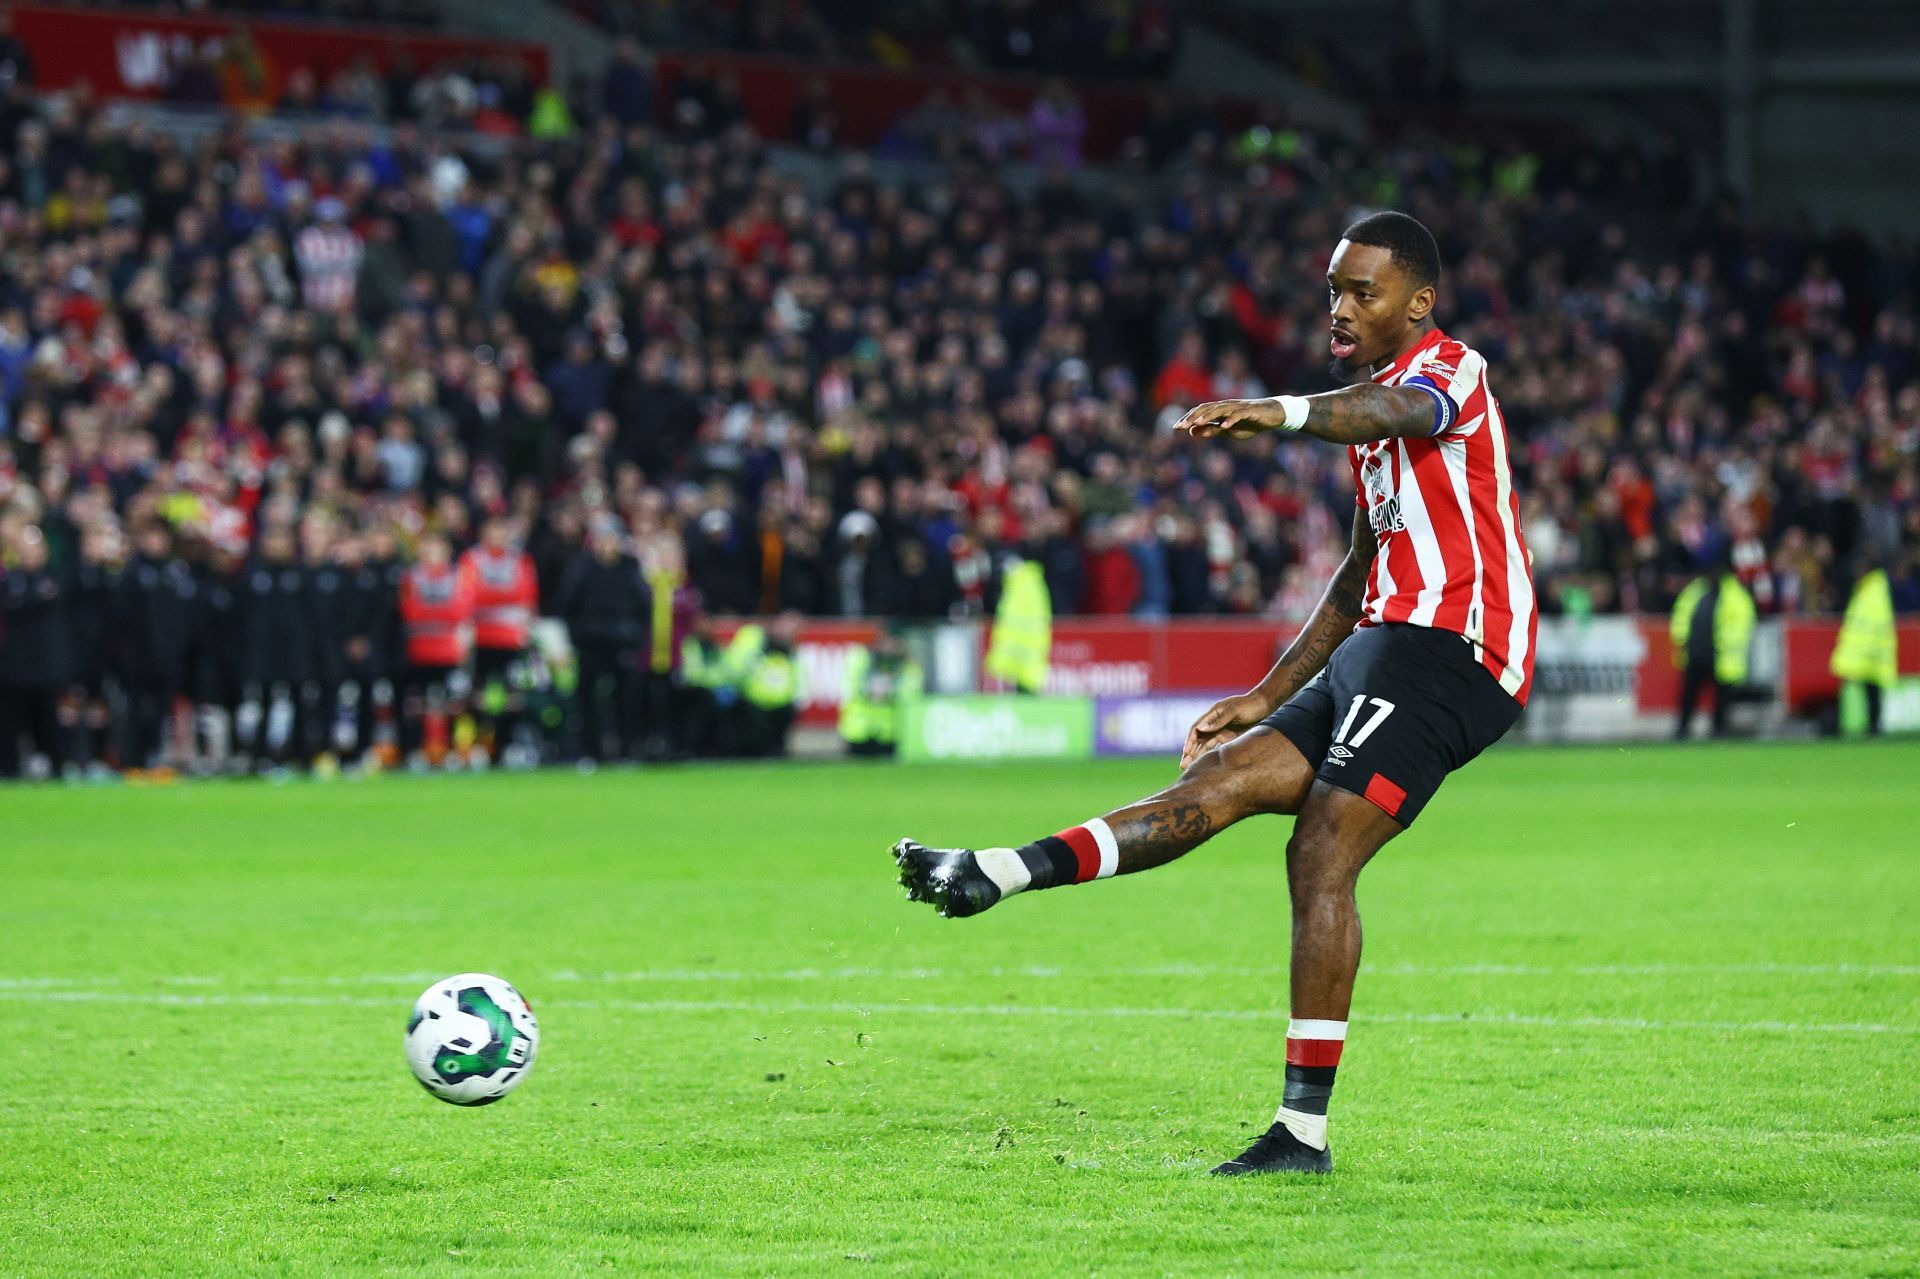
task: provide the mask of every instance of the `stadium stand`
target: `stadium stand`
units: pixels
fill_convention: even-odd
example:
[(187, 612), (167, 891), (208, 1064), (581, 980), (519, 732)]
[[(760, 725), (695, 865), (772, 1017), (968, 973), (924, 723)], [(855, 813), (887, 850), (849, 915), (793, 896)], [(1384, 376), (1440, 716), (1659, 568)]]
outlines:
[[(33, 89), (31, 53), (10, 37), (0, 121), (0, 579), (31, 584), (4, 623), (15, 719), (39, 741), (57, 708), (66, 756), (137, 767), (162, 760), (171, 698), (226, 708), (235, 726), (294, 762), (327, 742), (337, 720), (349, 639), (388, 646), (379, 678), (402, 676), (395, 602), (412, 548), (432, 533), (468, 549), (490, 517), (508, 517), (533, 560), (543, 616), (595, 531), (614, 528), (672, 604), (670, 675), (696, 613), (934, 618), (988, 614), (1009, 554), (1040, 561), (1057, 614), (1304, 616), (1343, 547), (1352, 486), (1337, 452), (1291, 441), (1194, 450), (1167, 428), (1195, 400), (1321, 387), (1324, 252), (1348, 219), (1376, 206), (1407, 208), (1436, 230), (1449, 266), (1445, 327), (1490, 354), (1516, 442), (1526, 525), (1548, 612), (1664, 612), (1699, 569), (1727, 554), (1764, 615), (1837, 611), (1862, 564), (1886, 563), (1900, 610), (1920, 608), (1920, 374), (1913, 249), (1752, 219), (1632, 151), (1405, 135), (1363, 143), (1270, 120), (1230, 130), (1198, 103), (1165, 112), (1090, 183), (1075, 88), (1053, 85), (1026, 112), (935, 100), (889, 126), (885, 167), (836, 139), (829, 111), (795, 115), (792, 148), (755, 136), (733, 79), (696, 71), (657, 81), (635, 52), (603, 90), (562, 96), (507, 58), (288, 77), (266, 133), (226, 118), (214, 132)], [(366, 628), (281, 670), (273, 636), (324, 646), (329, 630), (261, 620), (275, 607), (315, 609), (320, 576), (376, 568)], [(219, 66), (187, 62), (163, 95), (177, 104), (222, 102)], [(81, 740), (110, 719), (131, 725), (124, 741)]]

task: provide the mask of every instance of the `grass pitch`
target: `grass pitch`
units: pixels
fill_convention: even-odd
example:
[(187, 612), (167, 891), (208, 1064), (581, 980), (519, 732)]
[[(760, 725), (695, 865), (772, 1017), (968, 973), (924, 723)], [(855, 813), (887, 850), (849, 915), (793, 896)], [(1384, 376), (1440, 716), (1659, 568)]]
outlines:
[[(987, 768), (751, 767), (307, 784), (0, 791), (0, 1274), (579, 1274), (1417, 1274), (1910, 1275), (1920, 1259), (1920, 746), (1825, 745), (1497, 751), (1450, 781), (1413, 834), (1389, 847), (1361, 880), (1367, 957), (1331, 1120), (1338, 1171), (1329, 1179), (1210, 1181), (1202, 1172), (1265, 1126), (1280, 1091), (1286, 996), (1285, 820), (1254, 820), (1158, 873), (1016, 900), (976, 921), (943, 921), (901, 899), (886, 848), (903, 832), (935, 842), (1018, 843), (1164, 783), (1165, 763)], [(409, 1002), (432, 978), (473, 968), (509, 977), (542, 1018), (542, 1054), (526, 1086), (502, 1104), (468, 1112), (433, 1101), (406, 1073), (400, 1042)]]

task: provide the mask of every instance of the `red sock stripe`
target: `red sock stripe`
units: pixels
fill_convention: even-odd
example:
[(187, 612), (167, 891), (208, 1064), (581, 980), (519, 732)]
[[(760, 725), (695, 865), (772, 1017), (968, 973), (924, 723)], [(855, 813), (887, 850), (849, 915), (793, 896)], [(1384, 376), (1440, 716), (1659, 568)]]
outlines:
[(1313, 1067), (1330, 1067), (1338, 1065), (1345, 1042), (1339, 1040), (1299, 1039), (1289, 1037), (1286, 1041), (1286, 1062), (1290, 1065)]
[(1066, 843), (1074, 853), (1077, 863), (1076, 883), (1085, 883), (1096, 879), (1100, 864), (1099, 846), (1092, 833), (1083, 826), (1076, 826), (1059, 833), (1056, 837)]

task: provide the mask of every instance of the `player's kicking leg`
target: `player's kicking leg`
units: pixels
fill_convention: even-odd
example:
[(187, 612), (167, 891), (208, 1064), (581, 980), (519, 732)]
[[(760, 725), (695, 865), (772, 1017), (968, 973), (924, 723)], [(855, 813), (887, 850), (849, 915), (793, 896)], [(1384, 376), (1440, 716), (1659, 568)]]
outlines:
[(1292, 814), (1300, 812), (1313, 779), (1313, 768), (1286, 736), (1260, 727), (1199, 757), (1170, 788), (1102, 816), (1018, 848), (939, 849), (904, 838), (893, 849), (909, 899), (931, 903), (942, 916), (961, 917), (977, 914), (1018, 893), (1073, 884), (1150, 869), (1175, 860), (1234, 823), (1259, 813)]

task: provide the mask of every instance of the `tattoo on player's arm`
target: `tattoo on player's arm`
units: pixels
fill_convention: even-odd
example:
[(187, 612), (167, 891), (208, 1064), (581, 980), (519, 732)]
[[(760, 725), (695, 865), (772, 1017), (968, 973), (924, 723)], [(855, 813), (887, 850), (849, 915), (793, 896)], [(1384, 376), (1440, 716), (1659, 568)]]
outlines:
[(1366, 583), (1378, 547), (1364, 512), (1355, 510), (1351, 546), (1313, 614), (1264, 682), (1271, 694), (1284, 701), (1322, 670), (1336, 648), (1347, 638), (1363, 613)]
[(1359, 563), (1350, 555), (1342, 564), (1329, 586), (1324, 600), (1328, 610), (1343, 623), (1343, 631), (1350, 630), (1363, 611), (1365, 586), (1370, 563)]
[(1426, 436), (1434, 433), (1434, 399), (1424, 391), (1369, 383), (1364, 383), (1308, 398), (1309, 414), (1301, 432), (1332, 442), (1354, 445), (1403, 436)]

